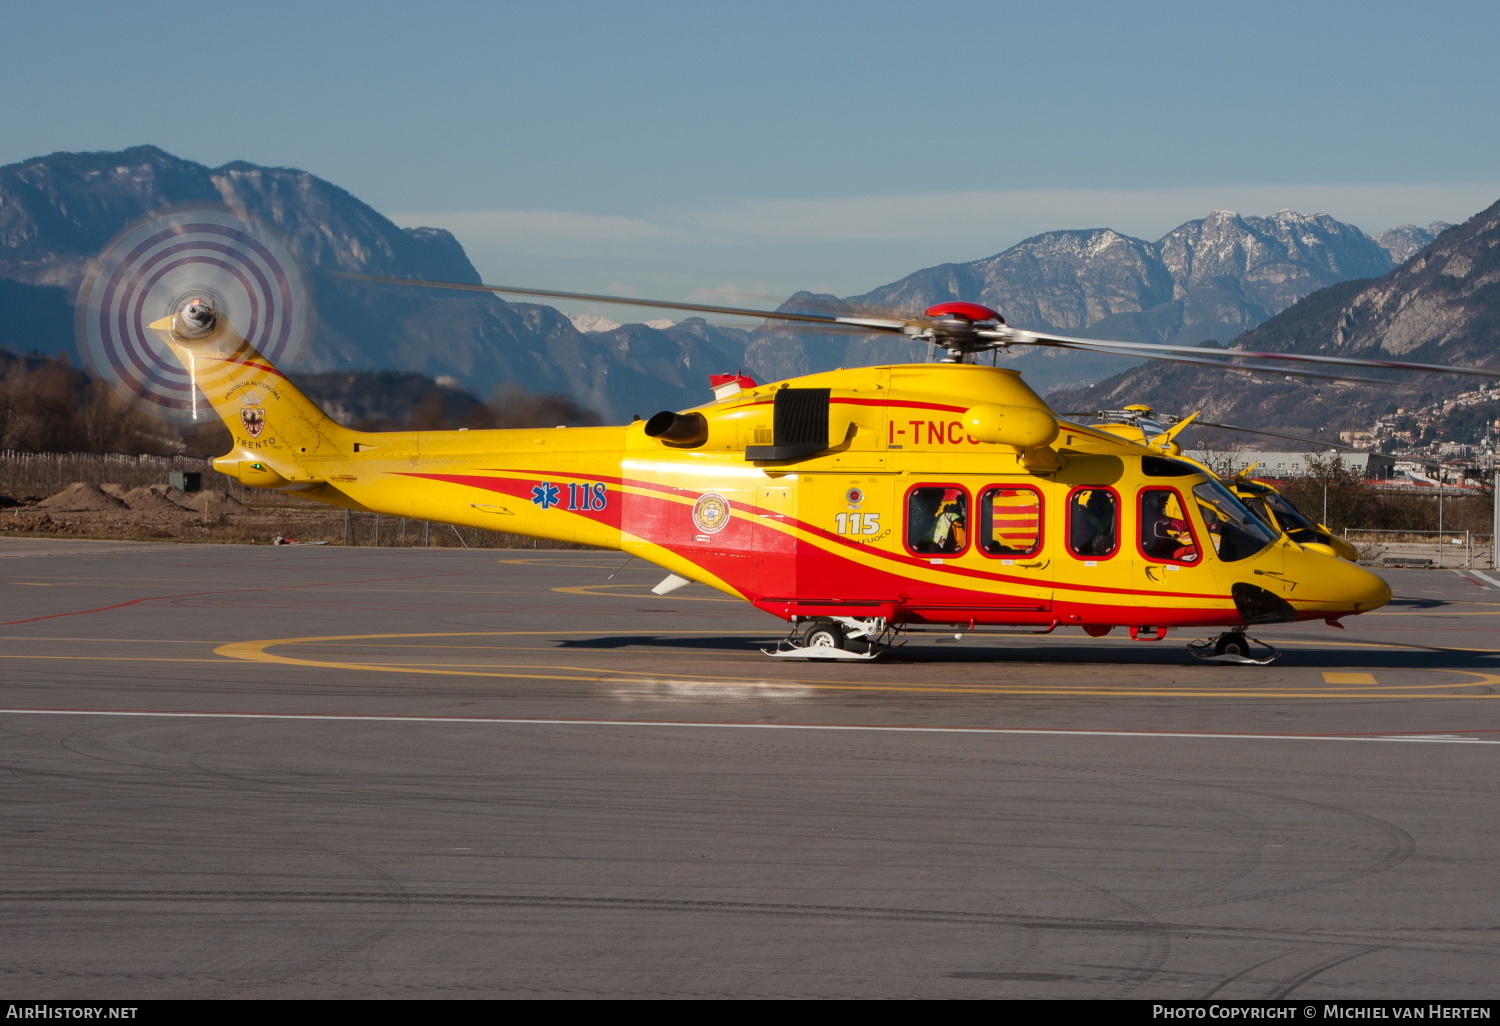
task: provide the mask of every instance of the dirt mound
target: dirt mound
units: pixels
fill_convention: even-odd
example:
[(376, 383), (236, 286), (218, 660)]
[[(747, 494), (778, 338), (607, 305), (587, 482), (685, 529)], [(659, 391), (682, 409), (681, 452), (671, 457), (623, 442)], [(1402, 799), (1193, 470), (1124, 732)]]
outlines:
[(153, 486), (153, 490), (179, 507), (200, 513), (207, 512), (229, 513), (246, 511), (248, 507), (226, 492), (210, 489), (188, 493), (169, 487), (163, 489), (159, 486)]
[(100, 490), (113, 497), (124, 501), (126, 490), (122, 485), (115, 483), (101, 483), (99, 486)]
[(56, 494), (36, 504), (38, 508), (63, 512), (82, 511), (108, 511), (124, 509), (124, 504), (119, 499), (103, 491), (98, 485), (82, 482), (75, 482)]
[(160, 512), (175, 514), (185, 512), (184, 508), (170, 500), (160, 492), (146, 487), (138, 487), (118, 496), (133, 511)]

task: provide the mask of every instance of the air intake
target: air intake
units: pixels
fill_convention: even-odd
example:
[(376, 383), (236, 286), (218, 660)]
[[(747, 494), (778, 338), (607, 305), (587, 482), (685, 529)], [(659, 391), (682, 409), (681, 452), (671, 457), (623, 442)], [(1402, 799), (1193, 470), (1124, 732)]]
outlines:
[(751, 446), (746, 448), (746, 459), (753, 461), (781, 461), (802, 459), (823, 451), (829, 447), (829, 418), (830, 390), (826, 388), (797, 389), (785, 388), (776, 392), (774, 402), (774, 433), (772, 446)]

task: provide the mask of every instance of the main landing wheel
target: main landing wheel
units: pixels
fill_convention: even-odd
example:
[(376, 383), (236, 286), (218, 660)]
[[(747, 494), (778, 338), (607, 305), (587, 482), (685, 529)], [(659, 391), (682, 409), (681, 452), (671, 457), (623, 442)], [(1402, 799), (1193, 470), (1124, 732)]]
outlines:
[(843, 649), (847, 647), (847, 637), (842, 626), (831, 621), (815, 621), (806, 630), (803, 635), (803, 646), (807, 648), (832, 648)]
[(1230, 655), (1245, 658), (1249, 657), (1250, 649), (1249, 642), (1245, 635), (1237, 632), (1226, 632), (1216, 639), (1214, 645), (1214, 652), (1215, 656)]

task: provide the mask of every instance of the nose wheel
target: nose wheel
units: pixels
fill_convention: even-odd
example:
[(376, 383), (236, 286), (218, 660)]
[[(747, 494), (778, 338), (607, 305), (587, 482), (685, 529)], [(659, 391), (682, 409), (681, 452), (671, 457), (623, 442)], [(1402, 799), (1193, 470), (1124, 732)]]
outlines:
[(1267, 665), (1279, 658), (1280, 652), (1270, 645), (1246, 635), (1243, 630), (1232, 630), (1223, 633), (1211, 640), (1190, 641), (1187, 647), (1192, 655), (1202, 661), (1251, 665)]

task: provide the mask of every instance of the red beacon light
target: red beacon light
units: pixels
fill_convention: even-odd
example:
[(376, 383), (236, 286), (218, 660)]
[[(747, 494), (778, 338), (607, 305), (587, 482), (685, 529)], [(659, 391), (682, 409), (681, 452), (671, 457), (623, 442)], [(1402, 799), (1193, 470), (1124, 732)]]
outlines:
[(925, 316), (932, 318), (957, 317), (973, 322), (993, 321), (998, 324), (1005, 324), (1004, 319), (997, 311), (978, 304), (958, 301), (936, 304), (926, 309)]
[(722, 400), (733, 396), (745, 389), (751, 389), (757, 387), (757, 382), (751, 377), (738, 372), (734, 374), (709, 374), (709, 380), (716, 399)]

